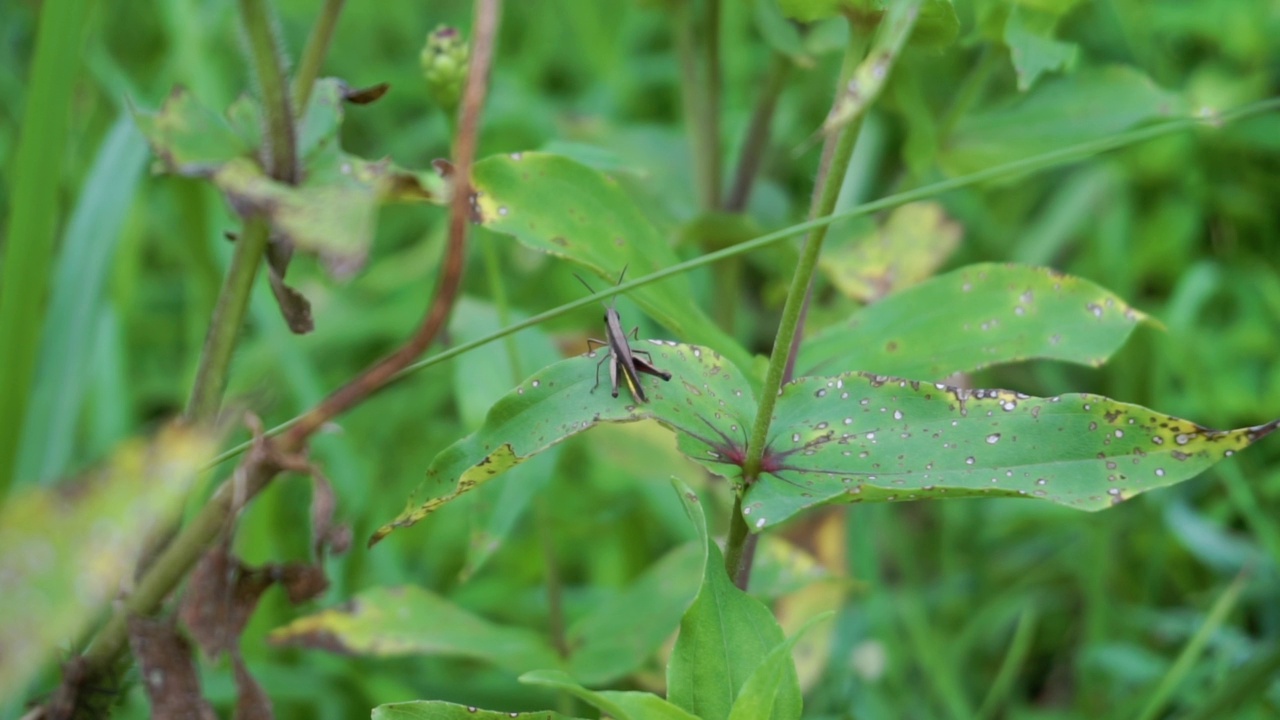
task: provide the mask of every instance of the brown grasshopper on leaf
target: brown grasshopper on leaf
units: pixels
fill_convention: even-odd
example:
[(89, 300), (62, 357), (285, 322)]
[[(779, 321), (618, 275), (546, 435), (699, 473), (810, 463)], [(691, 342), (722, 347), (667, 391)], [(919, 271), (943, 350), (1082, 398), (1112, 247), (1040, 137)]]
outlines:
[[(607, 307), (604, 319), (606, 326), (606, 340), (587, 338), (589, 350), (595, 350), (590, 343), (609, 348), (609, 355), (598, 362), (596, 369), (596, 381), (591, 392), (599, 387), (599, 366), (608, 360), (613, 397), (619, 397), (619, 378), (623, 380), (637, 402), (644, 403), (648, 401), (638, 377), (638, 373), (646, 373), (670, 381), (672, 373), (654, 367), (649, 351), (633, 350), (628, 343), (628, 336), (638, 341), (638, 325), (629, 334), (623, 331), (615, 302)], [(593, 295), (595, 291), (576, 273), (576, 277)], [(625, 265), (617, 282), (621, 283), (627, 269)]]

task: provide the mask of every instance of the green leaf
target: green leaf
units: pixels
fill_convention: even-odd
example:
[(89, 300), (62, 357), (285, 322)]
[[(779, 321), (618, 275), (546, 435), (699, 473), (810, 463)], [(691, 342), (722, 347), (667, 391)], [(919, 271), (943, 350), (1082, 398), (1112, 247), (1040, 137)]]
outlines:
[(1074, 65), (1078, 52), (1078, 45), (1059, 41), (1053, 38), (1058, 16), (1014, 5), (1005, 24), (1004, 38), (1018, 77), (1018, 89), (1025, 92), (1033, 86), (1041, 74), (1049, 71), (1068, 70)]
[(146, 145), (126, 114), (116, 120), (97, 153), (66, 227), (56, 265), (44, 327), (40, 337), (39, 370), (23, 424), (15, 477), (19, 483), (54, 479), (64, 474), (74, 459), (82, 406), (88, 393), (90, 370), (102, 360), (93, 355), (95, 332), (103, 321), (105, 286), (113, 265), (111, 261), (146, 163)]
[[(668, 697), (675, 704), (706, 720), (727, 720), (735, 703), (753, 672), (764, 663), (770, 651), (784, 642), (783, 634), (769, 609), (763, 603), (738, 589), (727, 576), (720, 548), (705, 535), (705, 523), (696, 523), (708, 550), (702, 589), (681, 622), (680, 631), (667, 669)], [(791, 720), (800, 716), (801, 698), (793, 663), (778, 668), (782, 684), (776, 691), (771, 714), (763, 717)], [(703, 511), (684, 493), (680, 494), (691, 517), (699, 516)], [(763, 692), (762, 688), (753, 688), (753, 693)]]
[(152, 112), (134, 108), (134, 118), (140, 131), (147, 139), (161, 166), (168, 172), (191, 177), (208, 177), (224, 164), (238, 158), (250, 157), (254, 151), (256, 136), (245, 137), (237, 126), (204, 105), (184, 87), (178, 86), (170, 92), (158, 111)]
[(472, 706), (466, 706), (440, 701), (411, 701), (380, 705), (372, 710), (372, 720), (557, 720), (576, 720), (569, 716), (546, 710), (519, 713), (482, 710)]
[[(559, 156), (534, 151), (489, 157), (476, 164), (472, 176), (477, 197), (476, 205), (483, 227), (511, 236), (527, 246), (580, 264), (612, 283), (625, 266), (632, 277), (648, 274), (679, 262), (667, 239), (650, 222), (616, 180), (596, 170)], [(693, 299), (688, 278), (680, 275), (633, 290), (628, 297), (680, 338), (699, 340), (715, 348), (740, 368), (752, 368), (751, 357), (739, 344), (711, 321)]]
[(680, 624), (680, 619), (697, 594), (706, 554), (700, 544), (689, 543), (670, 552), (621, 593), (596, 605), (591, 612), (569, 627), (566, 639), (571, 651), (569, 673), (587, 685), (603, 685), (624, 677), (642, 665), (662, 644)]
[(974, 172), (1000, 164), (1049, 152), (1069, 145), (1114, 135), (1146, 121), (1184, 116), (1188, 105), (1178, 94), (1163, 90), (1144, 74), (1127, 66), (1114, 66), (1082, 71), (1040, 83), (1033, 91), (1005, 106), (964, 117), (944, 144), (945, 151), (939, 160), (946, 171), (956, 175)]
[(748, 489), (742, 512), (756, 529), (775, 525), (804, 509), (821, 504), (991, 496), (1040, 498), (1082, 510), (1102, 510), (1143, 492), (1187, 480), (1274, 431), (1280, 422), (1228, 431), (1216, 431), (1141, 407), (1083, 393), (1043, 399), (1003, 390), (972, 390), (866, 373), (851, 373), (831, 378), (807, 377), (785, 386), (778, 403), (761, 479)]
[(560, 671), (545, 670), (527, 673), (519, 678), (522, 682), (550, 687), (565, 691), (592, 705), (615, 720), (700, 720), (696, 717), (663, 699), (648, 692), (592, 691), (584, 688), (571, 677)]
[(423, 588), (407, 586), (398, 588), (376, 587), (359, 594), (344, 606), (300, 618), (271, 632), (268, 639), (275, 644), (304, 646), (377, 657), (408, 655), (438, 655), (479, 659), (515, 673), (561, 665), (558, 656), (537, 633), (527, 629), (501, 626), (490, 622)]
[(0, 697), (13, 697), (56, 649), (70, 644), (121, 591), (121, 583), (130, 577), (152, 529), (170, 524), (216, 445), (213, 438), (173, 424), (150, 441), (132, 440), (118, 448), (108, 466), (84, 479), (49, 489), (33, 488), (14, 494), (0, 511), (0, 578), (4, 578), (4, 591), (0, 593), (0, 617), (22, 619), (0, 625)]
[[(774, 716), (774, 710), (780, 699), (800, 696), (801, 691), (794, 669), (794, 664), (791, 653), (797, 641), (816, 624), (833, 616), (832, 610), (813, 617), (792, 636), (772, 649), (743, 685), (729, 715), (729, 720), (768, 720)], [(781, 716), (798, 720), (800, 716), (798, 705), (795, 714)]]
[(260, 111), (251, 99), (242, 98), (231, 105), (226, 119), (203, 106), (183, 89), (176, 89), (155, 113), (135, 111), (135, 118), (166, 171), (185, 176), (211, 178), (241, 217), (264, 216), (270, 220), (273, 240), (282, 240), (319, 257), (336, 277), (350, 276), (362, 266), (372, 241), (378, 206), (388, 202), (442, 201), (447, 194), (442, 180), (433, 172), (409, 171), (386, 160), (368, 161), (343, 152), (339, 143), (347, 86), (333, 78), (318, 81), (299, 131), (299, 151), (303, 167), (303, 179), (297, 187), (278, 182), (266, 174), (255, 156), (261, 139)]
[(680, 450), (724, 475), (732, 466), (731, 450), (742, 444), (754, 409), (754, 396), (739, 372), (727, 360), (709, 349), (666, 341), (647, 340), (633, 346), (652, 352), (653, 364), (674, 374), (668, 383), (644, 374), (640, 380), (651, 402), (639, 404), (622, 387), (618, 398), (610, 397), (607, 378), (594, 391), (597, 369), (606, 354), (595, 352), (558, 362), (540, 371), (492, 406), (481, 429), (448, 447), (434, 459), (418, 492), (427, 498), (419, 503), (410, 502), (406, 510), (375, 533), (369, 544), (376, 543), (396, 528), (410, 526), (469, 490), (554, 445), (601, 422), (630, 422), (650, 418), (680, 433)]
[[(507, 390), (512, 383), (528, 373), (512, 366), (513, 362), (525, 367), (541, 367), (556, 361), (560, 355), (550, 337), (537, 328), (531, 328), (503, 341), (512, 344), (514, 354), (498, 347), (470, 356), (467, 361), (454, 364), (455, 396), (461, 418), (467, 427), (476, 428), (482, 424), (487, 411)], [(472, 528), (466, 561), (459, 576), (468, 578), (484, 565), (501, 546), (538, 493), (553, 476), (559, 456), (559, 448), (553, 448), (510, 471), (490, 493), (472, 504)], [(502, 327), (496, 309), (490, 304), (471, 298), (459, 298), (450, 321), (450, 334), (459, 342), (468, 342), (497, 331)], [(512, 319), (523, 320), (523, 316), (515, 314)]]
[(940, 203), (910, 203), (891, 211), (885, 221), (871, 232), (852, 243), (827, 249), (820, 259), (820, 268), (842, 293), (865, 303), (874, 302), (928, 278), (958, 247), (963, 231), (962, 226), (947, 217)]
[(1118, 297), (1091, 282), (1045, 269), (1012, 265), (978, 264), (945, 274), (866, 307), (854, 314), (847, 322), (827, 328), (802, 345), (798, 365), (808, 375), (854, 369), (909, 378), (937, 380), (955, 373), (1029, 359), (1050, 359), (1098, 366), (1120, 347), (1145, 315), (1127, 306)]

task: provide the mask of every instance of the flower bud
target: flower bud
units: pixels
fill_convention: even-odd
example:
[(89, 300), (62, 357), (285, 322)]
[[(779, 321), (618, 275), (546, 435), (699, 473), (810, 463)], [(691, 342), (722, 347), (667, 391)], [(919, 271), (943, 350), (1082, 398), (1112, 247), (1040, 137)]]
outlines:
[(469, 54), (469, 45), (456, 28), (441, 25), (428, 35), (420, 56), (420, 60), (431, 99), (447, 113), (453, 113), (458, 105), (467, 73)]

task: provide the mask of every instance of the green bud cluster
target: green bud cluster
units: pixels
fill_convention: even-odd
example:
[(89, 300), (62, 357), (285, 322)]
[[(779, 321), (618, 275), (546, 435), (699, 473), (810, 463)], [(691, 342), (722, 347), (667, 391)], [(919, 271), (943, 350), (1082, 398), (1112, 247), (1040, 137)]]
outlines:
[(457, 29), (441, 25), (428, 35), (420, 56), (420, 60), (431, 99), (447, 113), (451, 113), (457, 108), (467, 73), (469, 54), (469, 45)]

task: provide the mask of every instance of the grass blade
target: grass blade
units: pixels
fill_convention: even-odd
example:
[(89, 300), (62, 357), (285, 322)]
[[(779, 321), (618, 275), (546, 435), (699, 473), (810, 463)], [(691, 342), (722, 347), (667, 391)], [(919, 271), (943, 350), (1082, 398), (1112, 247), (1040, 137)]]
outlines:
[(14, 172), (9, 186), (13, 187), (12, 211), (5, 229), (5, 252), (0, 273), (0, 362), (0, 476), (0, 497), (6, 494), (12, 479), (17, 448), (34, 369), (58, 218), (58, 190), (70, 121), (70, 105), (84, 41), (83, 29), (87, 18), (83, 0), (49, 0), (42, 8)]

